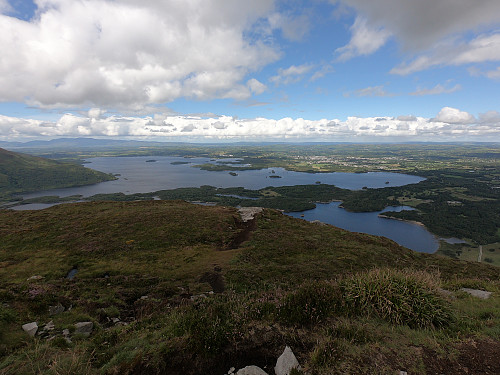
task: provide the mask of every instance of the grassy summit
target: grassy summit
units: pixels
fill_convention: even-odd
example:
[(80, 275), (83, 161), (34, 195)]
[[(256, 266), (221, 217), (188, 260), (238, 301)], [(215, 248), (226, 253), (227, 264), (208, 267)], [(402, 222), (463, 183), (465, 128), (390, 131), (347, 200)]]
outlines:
[[(466, 367), (473, 373), (497, 373), (500, 338), (500, 268), (412, 252), (387, 239), (345, 231), (331, 226), (311, 223), (291, 218), (273, 210), (265, 210), (252, 221), (244, 223), (235, 208), (199, 206), (179, 201), (144, 201), (140, 202), (98, 202), (62, 205), (41, 211), (4, 211), (0, 218), (0, 373), (95, 374), (224, 374), (231, 367), (258, 365), (271, 374), (277, 357), (286, 345), (291, 346), (302, 366), (311, 374), (389, 374), (404, 370), (409, 373), (454, 374)], [(494, 292), (488, 300), (481, 300), (460, 291), (463, 286)], [(31, 338), (21, 329), (22, 323), (38, 322), (42, 334)], [(77, 333), (74, 323), (91, 321), (95, 327), (89, 337)], [(66, 311), (50, 315), (58, 304)], [(74, 279), (65, 278), (69, 271), (77, 269)], [(42, 330), (51, 320), (55, 328)], [(481, 361), (477, 361), (477, 348), (481, 349)]]
[(52, 160), (9, 151), (0, 148), (0, 200), (7, 197), (12, 194), (26, 192), (91, 184), (114, 179), (113, 177), (107, 174), (89, 169), (77, 164), (65, 163)]

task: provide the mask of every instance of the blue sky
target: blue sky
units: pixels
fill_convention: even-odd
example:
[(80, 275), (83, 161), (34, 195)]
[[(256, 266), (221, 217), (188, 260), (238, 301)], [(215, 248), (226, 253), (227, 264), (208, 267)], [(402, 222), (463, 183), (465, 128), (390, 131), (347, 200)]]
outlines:
[(343, 141), (500, 141), (500, 2), (496, 0), (345, 0), (278, 1), (268, 0), (192, 0), (176, 1), (154, 0), (0, 0), (0, 132), (1, 140), (22, 140), (77, 136), (199, 141), (234, 140)]

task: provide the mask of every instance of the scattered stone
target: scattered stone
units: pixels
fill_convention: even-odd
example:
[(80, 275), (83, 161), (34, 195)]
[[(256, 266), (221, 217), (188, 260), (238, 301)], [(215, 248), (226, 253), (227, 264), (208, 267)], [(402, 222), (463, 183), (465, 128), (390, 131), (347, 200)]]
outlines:
[(437, 290), (438, 294), (439, 294), (445, 297), (451, 298), (455, 298), (455, 297), (452, 291), (446, 290), (447, 289), (438, 288)]
[(90, 336), (91, 333), (93, 329), (93, 322), (87, 321), (89, 322), (79, 322), (75, 324), (75, 332), (76, 334), (80, 334), (87, 337)]
[(145, 300), (149, 298), (149, 296), (145, 295), (144, 295), (140, 297), (140, 300)]
[(246, 367), (239, 370), (238, 371), (236, 374), (237, 375), (269, 375), (259, 367), (255, 366), (251, 365), (253, 366), (246, 366)]
[(191, 301), (195, 302), (206, 299), (207, 298), (208, 298), (205, 294), (201, 294), (199, 295), (194, 295), (190, 297)]
[(34, 337), (37, 332), (38, 328), (37, 322), (30, 322), (32, 323), (27, 323), (23, 325), (22, 324), (22, 328), (29, 336)]
[(241, 219), (243, 222), (247, 222), (251, 220), (253, 220), (255, 215), (262, 212), (263, 208), (261, 207), (242, 207), (238, 209), (239, 214), (240, 212)]
[(61, 304), (59, 303), (55, 306), (49, 306), (49, 315), (51, 315), (51, 316), (59, 314), (65, 311), (65, 307)]
[(228, 372), (228, 375), (232, 375), (234, 373), (235, 369), (234, 367), (231, 367)]
[(69, 329), (64, 329), (62, 332), (63, 336), (67, 337), (68, 335), (69, 337), (70, 333)]
[(28, 281), (37, 280), (43, 279), (44, 277), (40, 275), (34, 275), (30, 277), (26, 280)]
[(401, 370), (399, 373), (399, 375), (407, 375), (409, 374), (405, 371)]
[(116, 323), (120, 322), (120, 319), (116, 317), (115, 317), (111, 319), (114, 324), (118, 324)]
[(318, 220), (314, 220), (310, 222), (321, 226), (325, 226), (328, 225)]
[(461, 290), (475, 297), (482, 299), (488, 299), (491, 295), (492, 294), (491, 292), (475, 289), (466, 288), (462, 288)]
[(292, 351), (290, 347), (286, 346), (284, 351), (277, 361), (275, 368), (275, 375), (289, 375), (291, 370), (294, 368), (300, 370), (301, 368), (298, 361)]
[(51, 331), (55, 329), (55, 325), (52, 320), (44, 326), (44, 331)]

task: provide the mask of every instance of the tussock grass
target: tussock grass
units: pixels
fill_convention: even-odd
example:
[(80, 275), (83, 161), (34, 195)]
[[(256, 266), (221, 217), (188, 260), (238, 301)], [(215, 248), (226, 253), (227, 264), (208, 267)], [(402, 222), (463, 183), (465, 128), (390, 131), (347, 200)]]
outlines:
[(450, 325), (455, 318), (450, 307), (436, 292), (440, 282), (438, 276), (426, 272), (406, 270), (402, 271), (390, 269), (376, 269), (366, 272), (358, 273), (335, 282), (309, 282), (285, 296), (279, 307), (279, 320), (286, 324), (298, 324), (302, 325), (320, 322), (333, 314), (348, 316), (375, 316), (396, 325), (407, 325), (413, 328), (438, 328)]

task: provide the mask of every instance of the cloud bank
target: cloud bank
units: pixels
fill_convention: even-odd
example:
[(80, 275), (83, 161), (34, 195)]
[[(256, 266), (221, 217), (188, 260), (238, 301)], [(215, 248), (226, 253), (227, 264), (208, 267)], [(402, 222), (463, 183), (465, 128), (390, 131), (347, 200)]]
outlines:
[[(411, 61), (400, 64), (392, 69), (391, 74), (406, 75), (437, 66), (470, 64), (495, 61), (500, 61), (500, 34), (497, 29), (487, 34), (481, 34), (472, 39), (466, 34), (471, 31), (475, 33), (489, 27), (500, 27), (500, 1), (494, 0), (331, 0), (332, 3), (341, 3), (356, 10), (357, 16), (351, 28), (352, 37), (347, 45), (336, 50), (340, 54), (338, 60), (344, 61), (357, 56), (372, 54), (384, 45), (392, 36), (400, 43), (405, 51), (417, 55)], [(485, 75), (495, 79), (495, 71)]]
[[(263, 91), (264, 87), (247, 76), (265, 65), (278, 59), (280, 54), (276, 48), (264, 42), (264, 38), (245, 36), (256, 22), (265, 22), (274, 9), (274, 0), (186, 0), (180, 1), (144, 0), (88, 0), (84, 1), (66, 0), (35, 0), (38, 10), (33, 20), (25, 21), (0, 13), (0, 101), (20, 101), (43, 107), (89, 106), (140, 107), (145, 104), (170, 102), (181, 96), (201, 100), (216, 98), (246, 99)], [(4, 0), (0, 0), (0, 10), (6, 10), (8, 5)]]
[(433, 119), (412, 116), (386, 117), (371, 117), (367, 118), (349, 117), (345, 121), (324, 119), (312, 120), (285, 118), (277, 120), (263, 118), (241, 119), (226, 116), (207, 118), (192, 116), (172, 116), (161, 114), (145, 117), (127, 117), (111, 115), (106, 117), (104, 112), (98, 109), (91, 109), (87, 116), (78, 116), (71, 114), (64, 114), (58, 121), (50, 122), (28, 119), (0, 116), (0, 132), (5, 140), (25, 139), (42, 137), (81, 136), (106, 136), (164, 140), (254, 140), (258, 141), (279, 140), (352, 141), (403, 141), (408, 140), (417, 141), (454, 140), (461, 141), (468, 140), (485, 141), (500, 136), (500, 113), (492, 111), (480, 115), (478, 119), (469, 113), (445, 106)]

